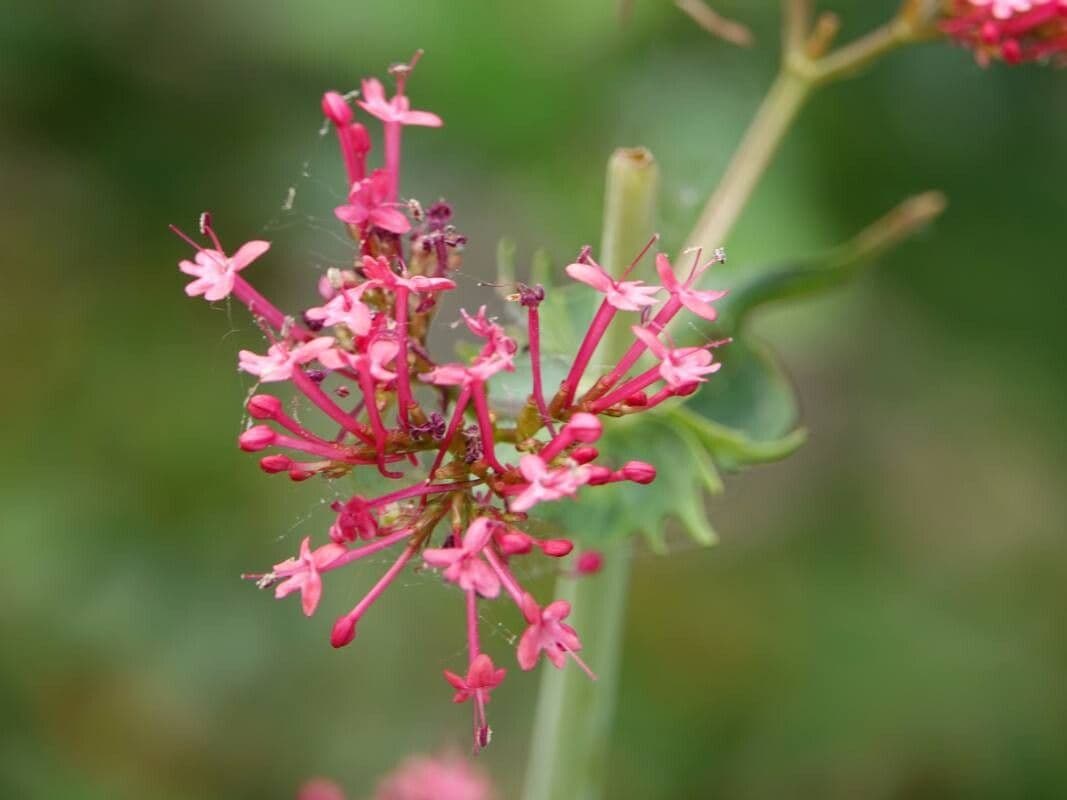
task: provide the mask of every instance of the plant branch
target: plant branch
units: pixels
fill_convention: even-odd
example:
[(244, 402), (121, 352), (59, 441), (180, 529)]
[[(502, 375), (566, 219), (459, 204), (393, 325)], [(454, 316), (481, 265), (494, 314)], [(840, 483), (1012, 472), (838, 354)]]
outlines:
[(811, 0), (783, 0), (783, 56), (780, 70), (716, 188), (705, 205), (684, 247), (700, 247), (707, 253), (724, 243), (805, 102), (815, 88), (849, 77), (899, 46), (928, 38), (937, 32), (931, 21), (933, 12), (927, 0), (906, 0), (897, 15), (883, 25), (860, 38), (828, 54), (822, 55), (837, 29), (824, 14), (813, 31)]

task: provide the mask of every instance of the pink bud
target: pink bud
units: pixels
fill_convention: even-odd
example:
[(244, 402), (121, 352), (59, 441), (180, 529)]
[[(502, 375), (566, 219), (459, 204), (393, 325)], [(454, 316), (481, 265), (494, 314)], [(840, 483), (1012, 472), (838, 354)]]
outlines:
[(295, 482), (301, 482), (310, 478), (316, 473), (305, 469), (291, 469), (289, 472), (290, 479)]
[(625, 401), (626, 404), (633, 407), (642, 407), (648, 404), (648, 399), (647, 392), (639, 391), (628, 397)]
[(992, 45), (997, 43), (1000, 37), (998, 26), (991, 21), (986, 21), (982, 26), (980, 30), (980, 37), (983, 42), (988, 45)]
[(246, 406), (249, 414), (256, 419), (274, 419), (281, 412), (282, 408), (281, 401), (277, 398), (269, 395), (261, 394), (251, 397)]
[(541, 546), (545, 555), (552, 557), (562, 557), (568, 555), (573, 549), (574, 545), (570, 540), (562, 539), (550, 539), (542, 542)]
[(588, 484), (592, 486), (602, 485), (612, 481), (614, 474), (610, 469), (602, 466), (590, 465), (588, 475)]
[(365, 154), (371, 150), (371, 141), (368, 133), (365, 127), (359, 123), (353, 123), (349, 128), (349, 135), (351, 144), (357, 153)]
[(337, 126), (347, 125), (351, 121), (353, 114), (352, 110), (343, 96), (337, 92), (329, 91), (324, 94), (322, 100), (322, 109), (325, 116)]
[(594, 446), (581, 446), (572, 451), (570, 456), (577, 464), (586, 464), (595, 460), (599, 455), (599, 451)]
[(588, 550), (580, 554), (575, 568), (580, 575), (589, 575), (597, 573), (602, 568), (604, 559), (603, 555), (598, 550)]
[(565, 430), (577, 441), (585, 443), (595, 442), (602, 435), (602, 424), (598, 418), (591, 414), (583, 412), (575, 414), (565, 426)]
[(654, 481), (657, 474), (657, 470), (653, 465), (646, 462), (638, 461), (630, 461), (625, 464), (620, 471), (625, 479), (641, 484), (648, 484)]
[(279, 454), (274, 454), (263, 457), (260, 461), (260, 466), (263, 471), (270, 474), (273, 474), (289, 470), (293, 463), (289, 457)]
[(530, 537), (518, 531), (513, 530), (509, 530), (497, 536), (497, 542), (502, 551), (505, 555), (517, 555), (529, 553), (532, 548), (532, 541)]
[(354, 638), (356, 630), (356, 620), (347, 616), (341, 616), (334, 624), (331, 634), (331, 645), (335, 648), (340, 648), (345, 646), (351, 642)]
[(269, 446), (274, 442), (276, 434), (268, 425), (256, 425), (242, 433), (239, 438), (239, 445), (241, 449), (247, 452), (255, 452), (263, 449)]
[(676, 397), (685, 397), (693, 394), (698, 389), (700, 384), (697, 382), (693, 382), (684, 385), (678, 388), (673, 392)]

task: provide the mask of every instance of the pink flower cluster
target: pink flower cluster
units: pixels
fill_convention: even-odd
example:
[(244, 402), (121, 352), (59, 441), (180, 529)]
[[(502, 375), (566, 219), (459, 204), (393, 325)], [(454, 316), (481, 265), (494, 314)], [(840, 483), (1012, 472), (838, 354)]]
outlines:
[[(418, 755), (408, 757), (394, 770), (379, 782), (372, 800), (492, 800), (498, 796), (488, 776), (457, 753), (447, 752), (437, 755)], [(300, 788), (297, 800), (346, 800), (346, 793), (336, 782), (318, 777), (309, 781)]]
[[(403, 483), (402, 488), (372, 498), (357, 494), (332, 506), (336, 515), (323, 544), (302, 540), (298, 554), (253, 577), (280, 598), (299, 592), (304, 613), (312, 616), (321, 601), (325, 574), (394, 547), (400, 552), (365, 596), (334, 623), (330, 642), (339, 648), (351, 643), (366, 612), (411, 562), (420, 560), (465, 597), (468, 655), (465, 672), (444, 672), (457, 703), (472, 702), (476, 748), (490, 741), (485, 706), (505, 674), (480, 647), (478, 603), (503, 597), (514, 603), (527, 625), (516, 650), (519, 667), (530, 671), (543, 654), (558, 669), (570, 659), (592, 677), (582, 658), (579, 634), (566, 623), (571, 606), (559, 600), (542, 605), (517, 580), (511, 562), (537, 552), (556, 559), (572, 552), (570, 540), (536, 537), (526, 527), (527, 516), (541, 504), (572, 498), (585, 488), (620, 482), (648, 484), (657, 477), (654, 465), (634, 460), (615, 467), (598, 463), (602, 418), (642, 412), (692, 392), (721, 366), (711, 355), (716, 344), (676, 348), (664, 329), (683, 309), (707, 320), (715, 319), (713, 304), (724, 293), (694, 288), (702, 271), (725, 258), (721, 250), (705, 263), (697, 256), (685, 280), (678, 279), (665, 255), (655, 257), (659, 285), (629, 278), (652, 242), (619, 278), (610, 276), (585, 248), (565, 272), (600, 295), (600, 303), (558, 391), (547, 399), (542, 384), (539, 309), (545, 290), (520, 284), (514, 296), (525, 322), (531, 389), (525, 408), (508, 424), (492, 409), (490, 387), (496, 374), (515, 371), (519, 345), (483, 307), (462, 319), (481, 347), (470, 362), (438, 363), (426, 346), (438, 295), (457, 288), (452, 278), (465, 239), (450, 224), (451, 210), (441, 202), (424, 211), (416, 202), (399, 203), (400, 132), (408, 125), (438, 126), (442, 120), (429, 112), (411, 111), (403, 85), (412, 65), (394, 68), (398, 91), (388, 100), (378, 80), (364, 80), (358, 106), (384, 123), (384, 167), (365, 175), (371, 139), (343, 96), (327, 92), (322, 104), (338, 135), (350, 189), (349, 202), (336, 210), (358, 249), (351, 264), (329, 270), (319, 282), (320, 301), (297, 316), (286, 315), (247, 282), (241, 273), (268, 250), (268, 242), (250, 241), (228, 256), (206, 214), (200, 220), (207, 247), (178, 232), (197, 252), (179, 268), (195, 278), (185, 291), (212, 300), (233, 297), (247, 306), (269, 340), (266, 354), (241, 350), (237, 367), (264, 384), (288, 384), (294, 400), (256, 392), (246, 403), (252, 423), (237, 440), (244, 451), (261, 453), (260, 468), (301, 482), (316, 475), (335, 480), (362, 466)], [(632, 337), (627, 350), (610, 371), (594, 380), (586, 372), (607, 330), (621, 324)], [(298, 400), (321, 411), (324, 424), (314, 430), (286, 409)], [(574, 574), (593, 574), (601, 564), (593, 551), (577, 567)], [(631, 372), (642, 357), (649, 365)]]
[(952, 0), (949, 17), (941, 23), (942, 30), (957, 41), (974, 50), (979, 63), (985, 65), (998, 58), (1009, 64), (1054, 59), (1062, 61), (1067, 50), (1067, 0)]

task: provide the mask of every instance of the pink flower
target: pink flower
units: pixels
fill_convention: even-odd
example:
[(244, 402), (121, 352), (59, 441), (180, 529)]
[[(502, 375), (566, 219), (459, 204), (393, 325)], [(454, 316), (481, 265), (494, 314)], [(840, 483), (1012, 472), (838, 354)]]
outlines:
[(1067, 0), (955, 0), (948, 10), (948, 17), (940, 24), (943, 31), (975, 52), (976, 60), (984, 66), (995, 58), (1010, 64), (1043, 60), (1058, 56), (1062, 59), (1067, 50)]
[(539, 456), (532, 454), (526, 454), (520, 459), (519, 466), (522, 475), (530, 483), (510, 504), (510, 509), (515, 512), (525, 512), (540, 502), (553, 501), (566, 496), (573, 496), (581, 486), (588, 482), (588, 466), (566, 466), (551, 470)]
[(452, 702), (461, 703), (473, 698), (483, 704), (489, 702), (491, 690), (496, 688), (503, 680), (506, 674), (506, 669), (502, 668), (498, 669), (494, 667), (491, 659), (487, 654), (481, 653), (471, 662), (466, 678), (447, 670), (444, 671), (445, 679), (457, 690)]
[(567, 654), (574, 654), (580, 651), (582, 646), (576, 631), (562, 621), (571, 613), (571, 606), (567, 601), (557, 600), (540, 609), (533, 597), (527, 594), (523, 597), (522, 612), (529, 626), (523, 634), (518, 645), (517, 654), (518, 663), (523, 670), (530, 670), (535, 666), (542, 650), (555, 668), (563, 668)]
[(333, 337), (320, 337), (294, 347), (290, 347), (281, 342), (271, 345), (266, 356), (262, 356), (247, 350), (240, 350), (239, 355), (239, 369), (259, 377), (261, 382), (273, 382), (289, 380), (295, 368), (318, 358), (329, 352), (334, 343)]
[(335, 208), (335, 215), (343, 222), (360, 226), (368, 224), (396, 234), (403, 234), (409, 232), (411, 226), (409, 221), (402, 211), (387, 202), (389, 194), (389, 175), (383, 170), (374, 170), (370, 176), (354, 184), (348, 198), (348, 204)]
[(338, 515), (329, 530), (329, 536), (334, 542), (353, 541), (357, 539), (372, 539), (378, 535), (378, 522), (364, 498), (356, 495), (345, 502), (335, 501), (331, 507)]
[(660, 291), (660, 287), (646, 286), (640, 281), (614, 281), (598, 264), (577, 262), (567, 266), (566, 271), (569, 276), (592, 287), (605, 295), (606, 301), (617, 309), (634, 311), (655, 304), (656, 300), (653, 296)]
[(1029, 11), (1036, 5), (1043, 5), (1047, 0), (969, 0), (971, 5), (989, 8), (995, 18), (1002, 19), (1008, 19), (1014, 14)]
[(371, 329), (372, 311), (360, 300), (367, 284), (358, 287), (344, 290), (334, 296), (323, 306), (310, 308), (304, 313), (308, 319), (319, 322), (325, 326), (344, 325), (356, 336), (366, 336)]
[(492, 537), (495, 523), (488, 518), (480, 517), (469, 526), (460, 546), (449, 548), (426, 548), (423, 553), (424, 562), (434, 567), (444, 568), (443, 576), (445, 580), (456, 584), (465, 591), (476, 590), (481, 597), (492, 598), (498, 596), (500, 589), (500, 581), (498, 576), (479, 554)]
[(684, 283), (680, 283), (675, 276), (668, 259), (663, 253), (656, 256), (656, 267), (664, 288), (691, 312), (709, 321), (715, 321), (718, 312), (709, 304), (727, 295), (727, 291), (699, 291), (691, 288), (699, 276), (712, 264), (723, 260), (723, 256), (717, 253), (715, 259), (700, 266), (695, 265)]
[(387, 123), (392, 122), (408, 125), (440, 127), (443, 123), (440, 117), (427, 111), (410, 110), (408, 97), (399, 93), (390, 100), (386, 100), (383, 85), (376, 78), (362, 80), (362, 98), (357, 104), (368, 113)]
[[(431, 370), (420, 375), (420, 380), (439, 386), (466, 386), (474, 382), (484, 383), (497, 373), (503, 371), (511, 372), (515, 370), (512, 354), (515, 350), (509, 350), (505, 342), (500, 342), (500, 349), (487, 355), (477, 357), (470, 366), (456, 363), (449, 363), (438, 366)], [(514, 343), (511, 339), (503, 337), (507, 342)]]
[(185, 274), (195, 276), (195, 280), (186, 285), (185, 291), (188, 296), (203, 295), (206, 300), (213, 302), (227, 297), (233, 290), (236, 274), (269, 249), (270, 242), (255, 240), (244, 244), (231, 257), (216, 249), (201, 249), (195, 254), (194, 261), (182, 260), (179, 264), (179, 270)]
[(300, 788), (298, 795), (297, 800), (346, 800), (345, 794), (342, 788), (337, 784), (327, 779), (317, 778), (309, 781)]
[(470, 762), (459, 755), (446, 755), (435, 757), (412, 757), (403, 762), (393, 773), (380, 783), (374, 796), (374, 800), (492, 800), (495, 796), (492, 785), (486, 776), (472, 766)]
[(396, 379), (396, 373), (387, 369), (385, 365), (395, 360), (399, 349), (398, 344), (391, 339), (379, 338), (370, 342), (364, 353), (353, 353), (336, 348), (323, 352), (319, 358), (320, 362), (329, 369), (339, 369), (348, 368), (357, 370), (364, 366), (368, 367), (371, 377), (380, 382), (387, 383)]
[(362, 262), (363, 271), (367, 278), (388, 289), (394, 290), (398, 287), (403, 287), (418, 293), (429, 293), (456, 289), (456, 285), (452, 280), (445, 278), (433, 278), (421, 275), (409, 275), (406, 271), (399, 275), (392, 270), (387, 259), (379, 257), (364, 256)]
[(670, 349), (664, 346), (653, 332), (639, 326), (632, 326), (634, 333), (660, 361), (660, 375), (669, 387), (675, 389), (706, 381), (704, 375), (716, 372), (722, 367), (720, 363), (712, 363), (713, 358), (708, 349), (697, 347)]
[(334, 542), (317, 548), (313, 553), (310, 549), (310, 537), (305, 537), (301, 544), (299, 556), (295, 559), (291, 558), (274, 566), (273, 573), (276, 577), (285, 578), (275, 589), (275, 597), (280, 599), (295, 591), (300, 591), (303, 611), (306, 616), (312, 616), (322, 595), (321, 569), (327, 566), (347, 551), (345, 547)]

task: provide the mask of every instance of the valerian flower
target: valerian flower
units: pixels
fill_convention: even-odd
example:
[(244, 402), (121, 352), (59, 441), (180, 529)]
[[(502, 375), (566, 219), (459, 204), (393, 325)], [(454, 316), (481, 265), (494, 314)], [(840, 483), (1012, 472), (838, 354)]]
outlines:
[(270, 246), (268, 242), (256, 240), (245, 243), (231, 256), (227, 256), (219, 249), (203, 248), (196, 253), (193, 261), (182, 260), (179, 265), (182, 272), (197, 278), (185, 286), (185, 291), (188, 296), (203, 295), (206, 300), (213, 302), (228, 297), (233, 290), (237, 273), (266, 252)]
[(941, 24), (941, 29), (956, 41), (973, 50), (979, 63), (985, 66), (993, 60), (1001, 60), (1010, 64), (1034, 61), (1055, 60), (1062, 62), (1067, 51), (1067, 0), (950, 0), (946, 17)]
[[(655, 259), (662, 286), (628, 278), (655, 241), (651, 240), (621, 276), (610, 276), (584, 248), (566, 272), (601, 295), (595, 316), (577, 342), (568, 372), (553, 396), (546, 396), (541, 364), (539, 307), (546, 295), (543, 287), (519, 285), (513, 297), (525, 314), (531, 393), (519, 415), (491, 402), (502, 373), (517, 371), (521, 344), (481, 306), (476, 313), (461, 312), (463, 324), (479, 343), (469, 360), (441, 363), (428, 347), (439, 294), (456, 289), (455, 274), (466, 237), (455, 230), (451, 206), (439, 201), (423, 212), (417, 202), (400, 202), (400, 133), (405, 126), (440, 126), (437, 115), (411, 109), (404, 87), (414, 62), (392, 68), (398, 88), (390, 99), (378, 80), (365, 80), (355, 109), (341, 93), (326, 92), (321, 108), (338, 132), (350, 202), (337, 211), (357, 249), (350, 262), (332, 265), (313, 282), (322, 301), (286, 315), (238, 274), (269, 245), (251, 241), (227, 257), (208, 214), (201, 219), (200, 232), (210, 241), (206, 247), (177, 231), (197, 252), (178, 267), (197, 278), (186, 290), (214, 301), (230, 295), (250, 310), (268, 340), (265, 355), (242, 349), (238, 367), (262, 383), (287, 384), (293, 397), (285, 402), (270, 394), (252, 394), (245, 402), (251, 425), (237, 437), (239, 448), (259, 455), (260, 469), (298, 482), (324, 476), (336, 492), (340, 478), (368, 467), (401, 487), (381, 494), (368, 491), (367, 485), (330, 505), (335, 516), (317, 547), (305, 536), (295, 557), (279, 561), (269, 573), (248, 575), (281, 598), (299, 591), (303, 613), (311, 615), (321, 603), (325, 578), (358, 561), (394, 550), (391, 562), (353, 608), (335, 617), (329, 643), (338, 648), (352, 644), (367, 614), (412, 563), (438, 570), (445, 584), (465, 597), (466, 654), (464, 668), (445, 672), (457, 702), (472, 701), (474, 746), (484, 748), (492, 737), (484, 707), (506, 674), (481, 647), (479, 605), (488, 602), (513, 602), (528, 623), (513, 655), (521, 668), (531, 669), (543, 653), (556, 668), (570, 660), (592, 675), (582, 659), (579, 633), (565, 622), (571, 609), (563, 600), (540, 605), (512, 570), (516, 559), (568, 557), (575, 545), (567, 538), (540, 536), (530, 523), (542, 504), (579, 501), (578, 494), (612, 482), (646, 485), (656, 479), (655, 465), (635, 460), (610, 465), (595, 446), (611, 417), (640, 412), (689, 393), (718, 369), (707, 346), (678, 348), (662, 343), (666, 324), (683, 310), (710, 320), (721, 291), (696, 288), (697, 277), (722, 254), (703, 264), (698, 257), (685, 280), (676, 279), (665, 256)], [(625, 355), (598, 377), (590, 375), (593, 354), (612, 324), (627, 337)], [(367, 174), (370, 139), (357, 115), (361, 110), (384, 123), (384, 165)], [(581, 575), (595, 572), (599, 563), (587, 554), (575, 568)], [(404, 782), (397, 778), (379, 797), (422, 797), (397, 793)], [(452, 796), (423, 775), (436, 800)], [(516, 418), (534, 419), (519, 433)], [(651, 364), (630, 374), (641, 357)]]

